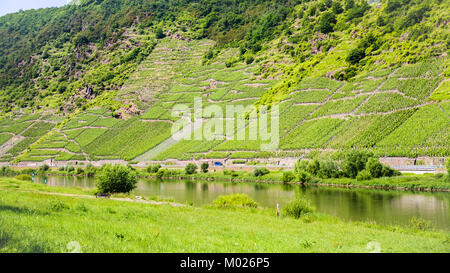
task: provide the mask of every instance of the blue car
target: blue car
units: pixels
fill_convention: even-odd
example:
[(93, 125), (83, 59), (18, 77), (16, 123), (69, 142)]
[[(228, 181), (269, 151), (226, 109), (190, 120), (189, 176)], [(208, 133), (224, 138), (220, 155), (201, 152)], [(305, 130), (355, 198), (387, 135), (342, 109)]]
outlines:
[(222, 166), (224, 165), (220, 162), (214, 162), (214, 166)]

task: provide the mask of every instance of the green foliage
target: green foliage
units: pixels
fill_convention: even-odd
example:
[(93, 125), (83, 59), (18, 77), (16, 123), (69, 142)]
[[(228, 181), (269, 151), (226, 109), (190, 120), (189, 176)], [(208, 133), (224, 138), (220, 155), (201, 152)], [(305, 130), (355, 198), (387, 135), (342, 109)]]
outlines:
[(220, 208), (244, 207), (251, 208), (257, 208), (258, 204), (247, 195), (245, 194), (233, 194), (231, 195), (223, 195), (219, 196), (215, 201), (214, 199), (214, 205)]
[(356, 177), (356, 180), (359, 181), (364, 181), (372, 179), (371, 173), (367, 170), (363, 170), (359, 172), (358, 173)]
[(319, 31), (326, 34), (331, 32), (334, 30), (334, 26), (336, 23), (336, 18), (334, 13), (330, 12), (324, 12), (321, 17), (319, 21), (319, 26), (318, 24)]
[(128, 193), (133, 190), (136, 186), (137, 182), (137, 178), (135, 172), (127, 167), (122, 165), (104, 165), (101, 170), (99, 175), (97, 177), (97, 185), (99, 192), (104, 193)]
[(298, 219), (306, 215), (314, 212), (315, 208), (311, 206), (309, 202), (306, 200), (297, 198), (297, 199), (290, 202), (285, 205), (282, 209), (283, 214), (289, 217), (293, 218)]
[(346, 176), (351, 178), (355, 178), (359, 172), (365, 169), (368, 159), (373, 156), (372, 154), (364, 151), (360, 151), (354, 150), (355, 151), (348, 152), (344, 157), (341, 164), (341, 168), (343, 172)]
[(203, 162), (201, 165), (201, 169), (202, 173), (206, 173), (208, 172), (209, 164), (207, 162)]
[(46, 164), (42, 164), (38, 169), (39, 172), (46, 172), (51, 168)]
[(379, 161), (378, 159), (374, 158), (369, 158), (366, 164), (366, 169), (370, 176), (374, 178), (378, 178), (382, 176), (383, 176), (383, 166)]
[(300, 170), (297, 174), (298, 180), (302, 183), (307, 183), (312, 181), (312, 176), (307, 172), (303, 170)]
[(255, 168), (253, 172), (253, 175), (256, 177), (258, 177), (266, 175), (270, 173), (270, 172), (267, 168), (263, 167), (261, 168)]
[(15, 179), (25, 181), (32, 181), (32, 179), (31, 175), (27, 174), (22, 174), (15, 176)]
[(192, 163), (188, 163), (185, 168), (185, 173), (189, 175), (196, 173), (197, 168), (198, 168), (196, 164)]
[(284, 183), (291, 182), (296, 178), (293, 172), (287, 171), (285, 172), (283, 172), (282, 180)]
[(148, 171), (146, 172), (152, 174), (159, 173), (157, 172), (161, 169), (161, 165), (159, 164), (154, 164), (156, 165), (151, 165), (147, 167), (146, 171)]

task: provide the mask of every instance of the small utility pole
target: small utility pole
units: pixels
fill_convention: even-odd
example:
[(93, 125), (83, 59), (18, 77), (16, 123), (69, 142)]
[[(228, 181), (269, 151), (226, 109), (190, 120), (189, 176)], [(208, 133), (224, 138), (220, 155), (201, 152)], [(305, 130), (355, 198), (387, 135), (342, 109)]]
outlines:
[(279, 205), (277, 202), (277, 211), (276, 214), (277, 212), (277, 217), (279, 217)]

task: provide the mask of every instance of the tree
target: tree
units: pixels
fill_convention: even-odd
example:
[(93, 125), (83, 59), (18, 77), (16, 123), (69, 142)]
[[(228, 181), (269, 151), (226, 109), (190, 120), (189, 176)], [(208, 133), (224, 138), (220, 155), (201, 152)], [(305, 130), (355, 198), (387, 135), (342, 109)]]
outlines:
[(185, 168), (185, 170), (186, 174), (190, 175), (196, 173), (197, 168), (198, 168), (196, 164), (192, 163), (188, 163)]
[(201, 164), (201, 170), (203, 173), (207, 173), (208, 172), (209, 164), (206, 162), (205, 162)]
[(161, 39), (166, 37), (164, 36), (166, 36), (161, 28), (157, 28), (159, 29), (156, 29), (155, 34), (157, 39)]
[(270, 173), (270, 172), (267, 168), (263, 167), (261, 168), (255, 168), (253, 174), (254, 172), (254, 176), (259, 177), (259, 176), (263, 176)]
[(354, 65), (358, 64), (365, 56), (365, 49), (363, 48), (358, 48), (360, 47), (352, 49), (346, 59), (347, 62)]
[(337, 14), (341, 14), (343, 11), (343, 9), (340, 3), (336, 1), (335, 0), (332, 4), (332, 9), (333, 13)]
[(334, 30), (334, 26), (336, 23), (336, 18), (333, 12), (324, 12), (321, 17), (319, 21), (319, 31), (325, 34), (332, 32)]
[(97, 185), (99, 192), (104, 193), (128, 193), (136, 188), (137, 181), (137, 177), (134, 171), (126, 166), (120, 165), (106, 165), (102, 167), (100, 174), (97, 178)]
[(383, 166), (379, 161), (378, 159), (374, 158), (369, 158), (366, 164), (366, 169), (370, 174), (372, 177), (377, 178), (382, 177), (383, 175)]
[(343, 172), (346, 176), (351, 178), (355, 178), (359, 172), (365, 169), (367, 162), (370, 157), (372, 157), (372, 154), (366, 152), (360, 151), (351, 151), (345, 155), (344, 159), (341, 164), (341, 168)]

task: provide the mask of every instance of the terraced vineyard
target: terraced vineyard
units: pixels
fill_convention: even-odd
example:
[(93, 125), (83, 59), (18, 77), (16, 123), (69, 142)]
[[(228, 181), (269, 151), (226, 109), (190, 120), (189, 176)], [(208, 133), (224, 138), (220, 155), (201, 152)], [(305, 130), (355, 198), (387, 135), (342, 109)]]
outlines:
[[(213, 47), (214, 42), (209, 40), (190, 41), (170, 38), (165, 38), (158, 44), (150, 55), (138, 68), (117, 94), (114, 100), (137, 106), (127, 117), (121, 118), (113, 117), (113, 112), (107, 107), (96, 107), (64, 117), (23, 114), (0, 121), (0, 152), (2, 161), (19, 161), (34, 162), (46, 160), (65, 161), (125, 160), (134, 161), (212, 159), (242, 159), (296, 156), (313, 151), (335, 151), (351, 149), (361, 149), (370, 150), (382, 156), (449, 156), (450, 102), (445, 96), (449, 92), (447, 79), (442, 72), (446, 69), (442, 59), (366, 73), (348, 82), (337, 81), (324, 77), (307, 78), (291, 88), (289, 93), (281, 100), (279, 133), (281, 141), (278, 149), (274, 151), (261, 151), (261, 145), (268, 142), (259, 138), (248, 139), (252, 120), (248, 120), (232, 129), (231, 134), (218, 139), (176, 140), (171, 137), (172, 125), (181, 119), (171, 109), (176, 105), (183, 104), (189, 113), (194, 113), (194, 98), (200, 99), (204, 108), (212, 105), (219, 106), (224, 112), (227, 105), (252, 106), (263, 95), (280, 82), (278, 78), (266, 78), (254, 75), (262, 66), (256, 62), (249, 64), (238, 62), (230, 66), (225, 63), (238, 54), (237, 49), (225, 49), (205, 63), (204, 55)], [(211, 128), (214, 120), (213, 116), (205, 117), (192, 135)], [(237, 138), (241, 133), (248, 138), (244, 141)]]

